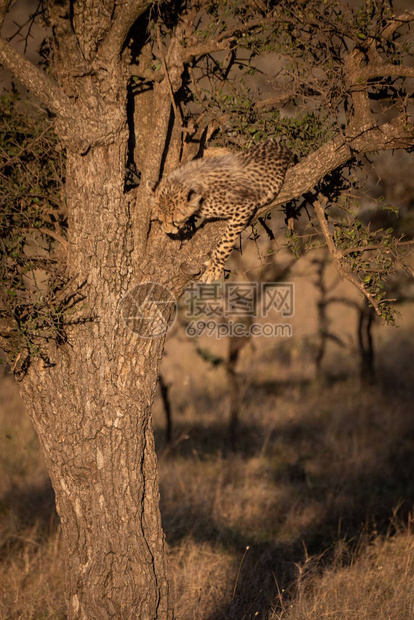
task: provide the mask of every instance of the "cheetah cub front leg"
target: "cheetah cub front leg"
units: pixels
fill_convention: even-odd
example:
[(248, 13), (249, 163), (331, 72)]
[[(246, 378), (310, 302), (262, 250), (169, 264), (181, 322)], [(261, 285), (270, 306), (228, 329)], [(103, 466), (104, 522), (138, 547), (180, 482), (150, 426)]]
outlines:
[(221, 240), (214, 251), (211, 259), (205, 263), (206, 270), (200, 279), (201, 282), (207, 283), (211, 283), (219, 279), (223, 272), (225, 264), (231, 253), (238, 236), (244, 229), (247, 225), (252, 214), (251, 210), (248, 217), (236, 216), (230, 220), (223, 236)]

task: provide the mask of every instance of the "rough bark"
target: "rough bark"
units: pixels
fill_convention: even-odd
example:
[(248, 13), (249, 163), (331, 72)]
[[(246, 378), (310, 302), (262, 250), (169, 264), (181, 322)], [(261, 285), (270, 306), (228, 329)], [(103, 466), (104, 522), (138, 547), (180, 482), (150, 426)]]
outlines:
[(136, 343), (123, 349), (111, 347), (109, 341), (96, 341), (91, 329), (85, 327), (79, 333), (70, 352), (58, 352), (59, 361), (56, 366), (47, 368), (41, 363), (32, 364), (28, 375), (21, 384), (21, 390), (40, 439), (55, 492), (57, 509), (61, 520), (67, 560), (67, 578), (68, 616), (72, 619), (134, 619), (138, 618), (163, 619), (172, 617), (166, 570), (164, 542), (159, 511), (158, 473), (150, 414), (159, 361), (162, 353), (162, 343), (158, 341), (147, 342), (136, 356)]
[(69, 329), (68, 344), (48, 351), (51, 366), (39, 361), (32, 363), (21, 384), (21, 391), (41, 441), (56, 497), (67, 552), (69, 617), (93, 619), (120, 618), (170, 618), (172, 613), (167, 581), (164, 545), (158, 503), (158, 475), (150, 413), (165, 339), (144, 340), (128, 330), (121, 320), (119, 310), (123, 295), (140, 279), (133, 279), (133, 266), (131, 262), (132, 238), (129, 223), (129, 199), (123, 193), (126, 136), (116, 144), (94, 147), (84, 156), (68, 152), (68, 180), (67, 195), (70, 220), (69, 269), (73, 287), (84, 282), (85, 304), (71, 320), (83, 319)]

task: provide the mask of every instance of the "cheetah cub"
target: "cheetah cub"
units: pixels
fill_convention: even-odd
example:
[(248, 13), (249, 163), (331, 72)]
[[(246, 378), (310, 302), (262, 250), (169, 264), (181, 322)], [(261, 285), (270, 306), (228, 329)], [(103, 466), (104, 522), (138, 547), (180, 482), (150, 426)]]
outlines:
[(161, 180), (156, 190), (152, 190), (154, 201), (152, 218), (160, 221), (164, 232), (168, 234), (176, 234), (187, 222), (191, 216), (199, 216), (205, 219), (228, 219), (228, 225), (221, 240), (215, 249), (201, 280), (208, 283), (216, 280), (221, 276), (226, 262), (239, 235), (244, 229), (258, 208), (262, 207), (271, 202), (281, 190), (287, 168), (293, 161), (293, 156), (290, 150), (270, 139), (245, 151), (227, 154), (204, 159), (196, 159), (175, 170), (168, 176)]

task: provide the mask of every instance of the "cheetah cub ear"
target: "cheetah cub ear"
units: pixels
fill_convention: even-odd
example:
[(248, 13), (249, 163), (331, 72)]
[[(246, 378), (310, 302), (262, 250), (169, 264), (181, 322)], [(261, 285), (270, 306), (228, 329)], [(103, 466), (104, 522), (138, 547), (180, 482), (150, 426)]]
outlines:
[(178, 229), (183, 228), (191, 216), (196, 215), (200, 208), (202, 203), (203, 197), (195, 191), (183, 185), (175, 197), (177, 201), (174, 207), (172, 216), (174, 224)]
[(187, 197), (187, 201), (188, 205), (192, 210), (193, 213), (196, 213), (199, 209), (201, 205), (203, 198), (202, 194), (198, 194), (195, 190), (190, 189), (188, 194)]

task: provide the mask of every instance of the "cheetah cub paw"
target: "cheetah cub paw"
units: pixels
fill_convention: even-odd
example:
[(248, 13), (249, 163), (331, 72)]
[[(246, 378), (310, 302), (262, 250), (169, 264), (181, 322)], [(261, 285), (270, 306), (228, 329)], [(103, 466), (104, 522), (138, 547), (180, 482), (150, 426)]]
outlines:
[(223, 268), (220, 266), (214, 265), (214, 261), (210, 260), (204, 263), (206, 269), (199, 281), (205, 283), (209, 284), (219, 280), (223, 272)]

